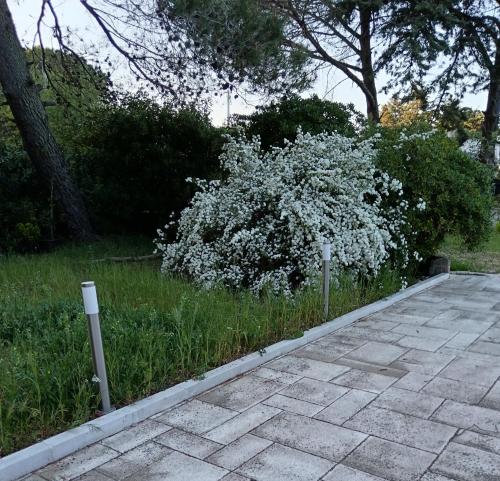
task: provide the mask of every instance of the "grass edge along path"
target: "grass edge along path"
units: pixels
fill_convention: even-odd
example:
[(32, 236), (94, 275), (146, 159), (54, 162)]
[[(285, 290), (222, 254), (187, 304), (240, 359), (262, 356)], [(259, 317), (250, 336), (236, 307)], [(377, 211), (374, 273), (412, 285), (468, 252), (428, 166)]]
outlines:
[[(305, 290), (292, 299), (268, 295), (257, 299), (247, 292), (231, 293), (224, 289), (200, 290), (182, 279), (162, 277), (155, 262), (123, 264), (89, 262), (93, 259), (113, 255), (147, 254), (150, 243), (128, 241), (105, 241), (95, 245), (67, 247), (49, 254), (0, 257), (0, 457), (92, 419), (99, 405), (99, 397), (91, 381), (92, 369), (86, 322), (82, 309), (80, 281), (93, 279), (98, 287), (103, 337), (112, 401), (117, 407), (121, 407), (280, 340), (300, 336), (303, 331), (322, 323), (320, 289)], [(399, 274), (386, 270), (375, 279), (357, 284), (346, 276), (331, 291), (331, 319), (396, 292), (400, 286)]]

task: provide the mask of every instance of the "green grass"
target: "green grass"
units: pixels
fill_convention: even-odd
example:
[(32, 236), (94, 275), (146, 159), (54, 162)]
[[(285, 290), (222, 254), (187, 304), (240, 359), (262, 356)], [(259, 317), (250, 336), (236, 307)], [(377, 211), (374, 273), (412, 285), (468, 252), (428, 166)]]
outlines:
[[(91, 259), (120, 255), (150, 254), (151, 246), (148, 241), (123, 239), (82, 246), (69, 246), (49, 254), (0, 257), (0, 456), (93, 418), (100, 403), (92, 378), (91, 358), (85, 317), (82, 312), (80, 281), (95, 280), (101, 307), (101, 319), (112, 402), (119, 407), (186, 379), (198, 376), (207, 370), (282, 339), (300, 336), (303, 331), (321, 322), (321, 300), (317, 289), (305, 291), (292, 300), (280, 297), (267, 296), (257, 299), (247, 292), (233, 293), (224, 290), (200, 291), (189, 282), (159, 275), (159, 262), (126, 263), (92, 263)], [(346, 277), (331, 293), (331, 318), (335, 317), (394, 292), (399, 288), (399, 276), (388, 270), (373, 281), (355, 284)]]
[(487, 272), (500, 273), (500, 232), (496, 229), (492, 229), (490, 239), (476, 250), (470, 251), (465, 247), (458, 237), (454, 236), (448, 236), (440, 249), (440, 254), (445, 255), (451, 259), (451, 269), (457, 271), (464, 271)]

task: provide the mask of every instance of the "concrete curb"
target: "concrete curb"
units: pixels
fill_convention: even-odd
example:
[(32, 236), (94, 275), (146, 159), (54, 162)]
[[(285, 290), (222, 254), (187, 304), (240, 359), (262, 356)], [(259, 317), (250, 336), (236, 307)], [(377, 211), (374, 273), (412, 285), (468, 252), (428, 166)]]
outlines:
[(369, 315), (373, 314), (413, 295), (436, 285), (449, 278), (450, 274), (441, 274), (418, 283), (402, 291), (356, 310), (304, 332), (303, 337), (281, 341), (266, 348), (260, 352), (255, 352), (206, 373), (203, 378), (184, 382), (75, 428), (52, 437), (0, 459), (0, 480), (5, 481), (12, 481), (73, 453), (78, 450), (114, 434), (132, 425), (148, 418), (180, 402), (190, 398), (257, 367), (262, 364), (287, 353)]

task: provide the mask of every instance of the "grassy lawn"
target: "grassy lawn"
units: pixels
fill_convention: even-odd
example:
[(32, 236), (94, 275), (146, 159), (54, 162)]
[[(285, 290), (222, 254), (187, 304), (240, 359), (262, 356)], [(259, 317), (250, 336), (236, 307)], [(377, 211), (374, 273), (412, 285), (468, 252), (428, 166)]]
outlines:
[(451, 266), (452, 270), (500, 273), (500, 233), (493, 229), (492, 230), (491, 236), (488, 242), (475, 251), (469, 251), (465, 248), (457, 237), (451, 236), (448, 237), (441, 248), (441, 254), (451, 258)]
[[(0, 257), (0, 457), (43, 438), (91, 419), (98, 408), (99, 400), (92, 382), (91, 356), (80, 294), (80, 281), (95, 280), (101, 305), (101, 318), (112, 402), (119, 407), (277, 341), (301, 335), (301, 331), (321, 323), (321, 302), (318, 290), (305, 291), (293, 300), (270, 296), (257, 299), (246, 292), (232, 293), (225, 290), (200, 291), (185, 280), (159, 275), (159, 261), (134, 263), (90, 262), (101, 257), (149, 254), (152, 246), (145, 240), (116, 239), (83, 246), (68, 246), (49, 254)], [(399, 288), (399, 278), (394, 272), (385, 272), (372, 282), (356, 285), (346, 278), (331, 292), (332, 318), (394, 292)]]

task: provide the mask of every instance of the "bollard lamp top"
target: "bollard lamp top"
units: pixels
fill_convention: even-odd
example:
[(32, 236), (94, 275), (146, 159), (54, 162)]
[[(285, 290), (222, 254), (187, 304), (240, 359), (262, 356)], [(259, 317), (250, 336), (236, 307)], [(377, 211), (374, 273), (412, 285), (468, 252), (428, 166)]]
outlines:
[(323, 261), (330, 261), (331, 259), (331, 243), (329, 242), (324, 242), (323, 245)]
[(95, 285), (93, 281), (87, 281), (81, 283), (83, 301), (85, 314), (89, 315), (98, 314), (99, 310), (96, 289)]

